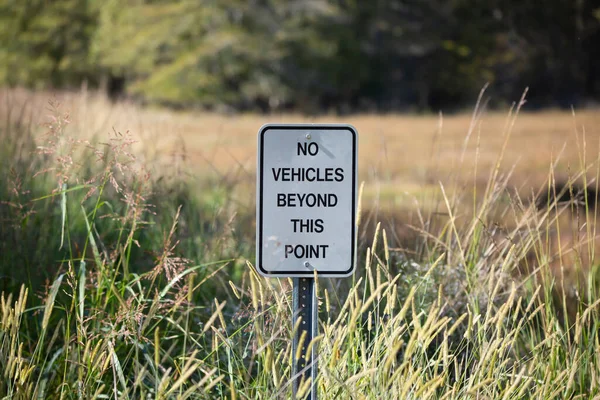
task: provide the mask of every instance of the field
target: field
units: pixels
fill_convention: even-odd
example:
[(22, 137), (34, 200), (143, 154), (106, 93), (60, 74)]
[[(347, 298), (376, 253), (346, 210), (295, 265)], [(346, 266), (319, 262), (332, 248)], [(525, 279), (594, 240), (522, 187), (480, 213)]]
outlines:
[(599, 275), (596, 260), (596, 198), (599, 174), (600, 118), (599, 110), (527, 112), (526, 102), (517, 103), (512, 110), (488, 112), (479, 104), (474, 112), (454, 115), (365, 115), (308, 117), (299, 115), (225, 115), (146, 108), (128, 102), (112, 103), (97, 93), (34, 93), (23, 90), (2, 90), (1, 95), (0, 267), (2, 296), (0, 320), (0, 396), (11, 398), (194, 398), (263, 399), (291, 397), (291, 301), (289, 281), (261, 279), (253, 270), (256, 132), (265, 122), (348, 122), (359, 130), (359, 182), (363, 182), (359, 226), (360, 260), (357, 275), (347, 280), (319, 279), (320, 319), (318, 389), (322, 399), (596, 398), (600, 396)]
[(454, 115), (352, 115), (347, 117), (332, 115), (313, 117), (302, 115), (257, 115), (253, 114), (227, 115), (196, 112), (176, 112), (159, 109), (147, 109), (127, 103), (112, 104), (102, 95), (82, 93), (34, 94), (24, 91), (1, 92), (4, 103), (14, 106), (13, 117), (20, 116), (25, 104), (24, 113), (34, 126), (40, 126), (48, 116), (48, 100), (54, 99), (61, 104), (62, 111), (68, 112), (71, 120), (70, 128), (82, 138), (104, 140), (114, 130), (130, 131), (137, 144), (138, 155), (153, 166), (155, 173), (160, 173), (165, 165), (175, 166), (197, 178), (212, 174), (243, 180), (254, 175), (256, 160), (256, 133), (263, 123), (351, 123), (359, 130), (359, 181), (366, 181), (368, 199), (378, 198), (382, 206), (391, 207), (404, 202), (403, 193), (413, 194), (439, 188), (438, 181), (457, 174), (465, 182), (485, 185), (490, 172), (499, 160), (506, 141), (501, 163), (502, 172), (512, 171), (511, 181), (517, 186), (540, 187), (546, 179), (552, 163), (557, 162), (556, 174), (564, 180), (580, 168), (585, 136), (587, 161), (594, 161), (600, 147), (600, 114), (599, 110), (522, 112), (512, 125), (508, 111), (487, 112), (482, 105), (473, 113), (466, 112)]

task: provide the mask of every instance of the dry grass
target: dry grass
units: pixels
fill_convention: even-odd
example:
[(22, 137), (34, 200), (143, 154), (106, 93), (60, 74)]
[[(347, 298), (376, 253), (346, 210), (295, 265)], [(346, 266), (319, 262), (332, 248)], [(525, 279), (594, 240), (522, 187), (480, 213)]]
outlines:
[[(252, 187), (256, 130), (264, 121), (299, 117), (222, 116), (143, 109), (127, 103), (112, 105), (96, 94), (61, 94), (62, 110), (71, 110), (70, 122), (56, 110), (43, 113), (48, 95), (14, 91), (2, 93), (7, 100), (0, 112), (7, 124), (0, 137), (7, 145), (1, 171), (11, 173), (11, 182), (1, 181), (0, 216), (15, 223), (0, 225), (3, 269), (19, 256), (26, 260), (33, 253), (51, 253), (45, 261), (60, 266), (39, 297), (41, 286), (28, 282), (23, 289), (0, 294), (0, 397), (19, 398), (291, 399), (291, 313), (288, 281), (260, 278), (247, 260), (238, 276), (234, 263), (253, 256), (243, 247), (234, 247), (236, 259), (221, 261), (222, 236), (229, 242), (253, 243), (253, 234), (236, 237), (231, 222), (253, 211), (239, 207), (229, 216), (220, 206), (185, 215), (203, 205), (178, 193), (167, 202), (149, 205), (149, 191), (166, 184), (158, 178), (148, 182), (144, 164), (163, 177), (173, 176), (209, 193), (213, 182), (200, 179), (215, 173), (243, 188), (223, 195), (238, 195), (241, 203), (254, 200), (243, 190)], [(586, 112), (573, 117), (565, 113), (552, 112), (536, 115), (486, 115), (475, 122), (469, 136), (470, 116), (444, 118), (441, 128), (437, 117), (368, 116), (345, 118), (361, 131), (361, 173), (368, 186), (357, 225), (361, 234), (358, 274), (346, 280), (317, 280), (322, 333), (316, 340), (319, 367), (318, 386), (321, 399), (447, 399), (596, 398), (600, 397), (599, 273), (596, 261), (596, 215), (592, 207), (552, 204), (544, 211), (520, 198), (513, 184), (541, 185), (563, 175), (598, 185), (597, 132), (583, 134), (582, 123), (596, 127), (596, 113)], [(377, 224), (384, 200), (393, 206), (404, 191), (416, 193), (417, 204), (412, 208), (415, 239), (402, 250), (392, 248), (395, 224)], [(47, 114), (54, 114), (48, 134), (38, 140), (53, 151), (23, 155), (33, 147), (18, 146), (32, 139), (10, 125), (11, 120), (37, 123)], [(32, 166), (54, 172), (48, 185), (40, 188), (31, 176)], [(141, 140), (129, 155), (128, 135), (104, 139), (114, 129), (128, 129)], [(563, 142), (568, 144), (556, 168), (548, 167)], [(108, 147), (80, 141), (94, 136), (113, 145)], [(525, 164), (507, 173), (520, 153)], [(547, 148), (539, 144), (541, 135), (553, 138)], [(188, 251), (202, 246), (213, 252), (199, 254)], [(207, 230), (206, 217), (217, 215)], [(185, 251), (185, 236), (193, 239)]]
[[(309, 117), (300, 115), (226, 115), (198, 112), (183, 112), (143, 108), (127, 102), (112, 103), (104, 96), (83, 91), (70, 93), (33, 93), (23, 90), (1, 90), (0, 97), (16, 111), (30, 115), (32, 124), (39, 125), (47, 115), (43, 111), (49, 99), (57, 99), (70, 114), (72, 127), (82, 138), (105, 137), (115, 129), (128, 129), (139, 142), (137, 149), (147, 162), (151, 161), (155, 171), (161, 174), (165, 171), (191, 174), (196, 177), (216, 173), (229, 177), (247, 178), (252, 185), (256, 159), (256, 134), (259, 127), (266, 122), (299, 123), (351, 123), (359, 130), (359, 181), (366, 181), (365, 198), (367, 202), (376, 201), (381, 208), (394, 208), (412, 203), (411, 196), (425, 196), (439, 189), (438, 180), (445, 181), (458, 175), (462, 181), (483, 185), (488, 179), (490, 169), (495, 165), (503, 145), (508, 121), (507, 112), (448, 115), (366, 115)], [(511, 131), (501, 166), (505, 173), (513, 168), (511, 183), (522, 188), (542, 186), (546, 180), (551, 163), (559, 159), (555, 174), (564, 179), (579, 168), (584, 134), (588, 160), (595, 159), (600, 148), (600, 111), (595, 109), (573, 112), (564, 111), (522, 112)], [(7, 113), (10, 107), (0, 107), (0, 113)]]
[[(600, 110), (527, 112), (521, 109), (517, 118), (509, 112), (488, 112), (478, 104), (473, 114), (443, 115), (357, 115), (342, 117), (333, 115), (314, 117), (299, 115), (227, 115), (189, 111), (183, 112), (141, 107), (130, 102), (111, 103), (103, 94), (88, 91), (48, 93), (1, 89), (0, 96), (3, 100), (0, 116), (3, 120), (25, 120), (35, 127), (41, 126), (51, 112), (47, 101), (60, 102), (62, 110), (68, 110), (70, 122), (66, 132), (77, 140), (107, 141), (114, 132), (127, 130), (136, 141), (132, 147), (139, 161), (154, 176), (200, 182), (208, 176), (229, 184), (231, 201), (244, 212), (251, 212), (254, 203), (255, 167), (256, 159), (256, 132), (266, 122), (352, 123), (359, 131), (359, 182), (364, 181), (363, 207), (371, 212), (366, 221), (366, 236), (372, 235), (376, 222), (382, 221), (390, 232), (390, 246), (400, 247), (414, 239), (415, 230), (426, 230), (449, 223), (441, 186), (456, 208), (454, 218), (467, 224), (473, 216), (475, 203), (484, 198), (492, 176), (508, 189), (498, 197), (503, 206), (489, 211), (484, 224), (495, 234), (507, 235), (519, 226), (515, 212), (507, 210), (509, 196), (518, 195), (525, 205), (530, 204), (534, 194), (547, 189), (549, 183), (587, 180), (588, 185), (595, 186), (600, 145)], [(563, 214), (553, 220), (550, 241), (555, 260), (573, 253), (573, 248), (597, 239), (581, 239), (580, 229), (585, 220), (595, 221), (595, 213), (585, 218)], [(585, 263), (589, 267), (594, 261), (590, 255)]]

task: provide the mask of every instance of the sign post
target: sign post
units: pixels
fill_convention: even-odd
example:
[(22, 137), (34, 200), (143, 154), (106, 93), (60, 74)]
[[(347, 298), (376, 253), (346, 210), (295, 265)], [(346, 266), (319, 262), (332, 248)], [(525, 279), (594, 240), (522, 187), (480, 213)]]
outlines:
[(292, 322), (294, 327), (296, 321), (300, 320), (300, 326), (294, 334), (292, 345), (292, 358), (293, 399), (297, 398), (298, 390), (302, 381), (311, 380), (309, 393), (306, 398), (310, 400), (317, 400), (316, 384), (317, 368), (317, 356), (314, 348), (309, 348), (313, 339), (318, 335), (318, 313), (317, 300), (315, 290), (315, 279), (311, 277), (309, 278), (293, 278), (293, 296), (292, 303), (294, 316)]
[(343, 124), (312, 125), (297, 125), (266, 124), (260, 129), (258, 135), (257, 179), (257, 206), (256, 265), (260, 274), (267, 277), (293, 277), (293, 326), (300, 321), (293, 340), (293, 389), (295, 397), (301, 381), (311, 379), (311, 389), (306, 398), (316, 400), (317, 353), (309, 347), (318, 330), (318, 314), (314, 276), (325, 277), (348, 277), (354, 272), (356, 252), (355, 216), (356, 210), (357, 132), (352, 126)]

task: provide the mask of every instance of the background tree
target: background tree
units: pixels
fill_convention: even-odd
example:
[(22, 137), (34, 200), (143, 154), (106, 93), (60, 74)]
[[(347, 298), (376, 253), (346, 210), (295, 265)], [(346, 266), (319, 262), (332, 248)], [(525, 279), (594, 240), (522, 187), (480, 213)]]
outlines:
[(179, 107), (198, 106), (208, 108), (269, 110), (289, 107), (311, 112), (333, 110), (338, 111), (459, 109), (472, 103), (481, 87), (489, 82), (493, 106), (513, 101), (529, 85), (529, 103), (536, 107), (581, 105), (600, 98), (600, 6), (591, 0), (549, 0), (541, 7), (535, 0), (375, 0), (368, 2), (356, 0), (141, 0), (81, 0), (31, 1), (0, 0), (0, 84), (61, 88), (75, 86), (85, 80), (94, 85), (105, 86), (110, 93), (121, 93), (146, 101)]
[(10, 0), (0, 0), (0, 82), (11, 85), (66, 87), (79, 84), (82, 80), (89, 79), (94, 80), (99, 70), (89, 57), (89, 50), (92, 36), (97, 27), (98, 4), (93, 0), (57, 0), (53, 1), (37, 0), (20, 1)]

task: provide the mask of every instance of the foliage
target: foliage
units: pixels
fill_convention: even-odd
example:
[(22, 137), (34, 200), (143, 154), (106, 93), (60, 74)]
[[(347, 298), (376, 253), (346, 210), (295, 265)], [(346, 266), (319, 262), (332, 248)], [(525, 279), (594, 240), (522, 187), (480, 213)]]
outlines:
[(123, 91), (144, 101), (178, 106), (199, 106), (209, 108), (270, 110), (294, 107), (305, 111), (391, 109), (416, 107), (422, 110), (461, 107), (473, 101), (482, 85), (490, 82), (496, 105), (518, 96), (526, 86), (531, 86), (530, 102), (537, 106), (552, 105), (569, 106), (599, 97), (600, 85), (598, 76), (600, 31), (599, 10), (591, 0), (547, 2), (542, 9), (535, 1), (496, 0), (489, 2), (470, 0), (440, 1), (389, 0), (374, 2), (323, 0), (284, 1), (280, 0), (242, 1), (216, 0), (94, 1), (63, 0), (51, 2), (1, 0), (0, 5), (0, 39), (4, 44), (0, 50), (0, 83), (12, 85), (67, 87), (85, 82), (106, 86), (112, 95)]
[(95, 79), (98, 70), (90, 56), (89, 50), (93, 34), (97, 25), (97, 9), (95, 0), (58, 0), (50, 3), (43, 0), (22, 1), (2, 0), (0, 4), (0, 60), (0, 82), (11, 85), (26, 85), (39, 87), (47, 85), (54, 87), (67, 87), (80, 84), (83, 79)]

